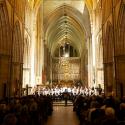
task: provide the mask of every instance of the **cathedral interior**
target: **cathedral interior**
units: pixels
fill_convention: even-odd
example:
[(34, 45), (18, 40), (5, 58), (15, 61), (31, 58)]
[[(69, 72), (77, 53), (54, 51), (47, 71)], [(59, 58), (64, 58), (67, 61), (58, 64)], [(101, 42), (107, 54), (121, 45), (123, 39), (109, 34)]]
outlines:
[(125, 125), (125, 0), (0, 0), (0, 125)]
[(31, 92), (33, 88), (40, 86), (42, 87), (47, 86), (59, 85), (66, 86), (71, 86), (77, 83), (85, 87), (92, 87), (97, 88), (101, 87), (104, 91), (105, 94), (112, 92), (116, 95), (120, 97), (125, 95), (125, 20), (125, 0), (0, 0), (0, 99), (6, 97), (12, 97), (16, 95), (21, 96), (23, 95), (24, 91), (28, 89), (28, 93), (27, 94)]

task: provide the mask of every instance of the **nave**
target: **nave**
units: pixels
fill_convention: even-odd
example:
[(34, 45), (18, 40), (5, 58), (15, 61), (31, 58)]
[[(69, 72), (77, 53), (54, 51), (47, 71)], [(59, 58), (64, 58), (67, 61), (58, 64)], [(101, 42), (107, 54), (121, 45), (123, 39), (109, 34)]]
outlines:
[(6, 98), (26, 96), (33, 94), (32, 91), (35, 87), (36, 89), (39, 85), (42, 89), (47, 86), (53, 87), (57, 85), (67, 87), (81, 84), (82, 87), (93, 88), (93, 87), (97, 89), (102, 88), (102, 91), (107, 95), (113, 92), (117, 96), (122, 98), (125, 94), (125, 32), (125, 0), (53, 0), (0, 0), (0, 100)]
[[(0, 125), (54, 125), (58, 124), (69, 125), (78, 125), (74, 120), (79, 119), (81, 125), (125, 125), (125, 0), (0, 0)], [(65, 101), (65, 105), (69, 100), (73, 102), (73, 106), (58, 106), (57, 103), (53, 105), (56, 102)], [(77, 118), (75, 115), (76, 112)]]
[(73, 107), (71, 106), (65, 106), (67, 107), (63, 106), (55, 106), (54, 105), (53, 110), (52, 116), (49, 116), (48, 120), (46, 125), (79, 125), (79, 121), (77, 117), (75, 112), (73, 112)]

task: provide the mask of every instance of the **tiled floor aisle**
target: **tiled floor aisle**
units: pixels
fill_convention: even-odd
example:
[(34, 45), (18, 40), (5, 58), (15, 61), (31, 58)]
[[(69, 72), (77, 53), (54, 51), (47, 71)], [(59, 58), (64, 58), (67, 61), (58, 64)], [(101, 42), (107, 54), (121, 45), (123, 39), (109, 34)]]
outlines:
[(76, 116), (75, 112), (73, 112), (73, 107), (71, 106), (63, 107), (65, 106), (54, 106), (54, 110), (52, 116), (51, 115), (48, 119), (48, 121), (46, 125), (79, 125), (79, 122)]

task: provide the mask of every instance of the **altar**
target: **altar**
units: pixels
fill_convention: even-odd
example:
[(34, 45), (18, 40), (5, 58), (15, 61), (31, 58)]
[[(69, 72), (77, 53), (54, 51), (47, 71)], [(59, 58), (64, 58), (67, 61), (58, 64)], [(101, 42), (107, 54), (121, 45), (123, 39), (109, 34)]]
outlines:
[(80, 58), (78, 57), (73, 57), (67, 58), (63, 57), (59, 58), (54, 57), (53, 60), (52, 76), (52, 80), (59, 83), (60, 84), (68, 86), (70, 86), (76, 81), (80, 81)]

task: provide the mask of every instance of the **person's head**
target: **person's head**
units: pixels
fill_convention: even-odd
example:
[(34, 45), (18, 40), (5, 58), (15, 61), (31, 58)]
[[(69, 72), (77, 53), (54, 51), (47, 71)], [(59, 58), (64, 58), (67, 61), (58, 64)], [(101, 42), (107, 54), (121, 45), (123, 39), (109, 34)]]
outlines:
[(121, 103), (120, 106), (120, 110), (125, 110), (125, 103)]
[(106, 116), (111, 118), (115, 117), (115, 110), (111, 107), (107, 107), (105, 110), (105, 114)]
[(0, 110), (5, 111), (7, 108), (6, 104), (0, 104)]
[(3, 124), (4, 125), (16, 125), (17, 121), (17, 119), (15, 115), (13, 114), (8, 114), (4, 117)]

